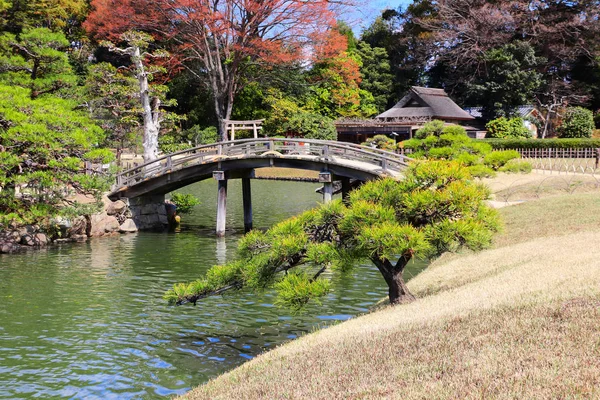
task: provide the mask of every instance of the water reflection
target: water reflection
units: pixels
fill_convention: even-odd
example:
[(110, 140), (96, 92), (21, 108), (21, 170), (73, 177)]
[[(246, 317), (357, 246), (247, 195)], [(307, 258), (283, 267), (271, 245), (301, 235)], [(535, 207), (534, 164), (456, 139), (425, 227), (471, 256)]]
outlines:
[(227, 246), (225, 238), (221, 237), (219, 237), (216, 241), (216, 254), (215, 252), (217, 263), (220, 265), (224, 265), (227, 261)]

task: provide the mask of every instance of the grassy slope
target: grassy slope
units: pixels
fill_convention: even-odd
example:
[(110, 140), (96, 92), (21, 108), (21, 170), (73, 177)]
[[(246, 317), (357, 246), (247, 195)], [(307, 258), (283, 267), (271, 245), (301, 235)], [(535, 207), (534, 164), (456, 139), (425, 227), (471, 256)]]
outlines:
[(265, 354), (191, 392), (185, 397), (190, 399), (279, 398), (590, 398), (600, 397), (600, 245), (600, 197), (596, 194), (582, 194), (547, 199), (502, 209), (506, 222), (506, 232), (498, 238), (495, 248), (478, 254), (466, 254), (442, 258), (408, 284), (421, 298), (412, 304), (384, 309), (309, 335)]

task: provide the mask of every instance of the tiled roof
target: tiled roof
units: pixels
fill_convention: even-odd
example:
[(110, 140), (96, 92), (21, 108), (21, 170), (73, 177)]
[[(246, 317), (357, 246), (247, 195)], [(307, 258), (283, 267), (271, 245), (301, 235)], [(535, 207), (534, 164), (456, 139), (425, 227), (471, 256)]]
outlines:
[[(517, 107), (516, 111), (516, 115), (523, 118), (529, 115), (536, 107), (532, 105), (522, 105)], [(482, 111), (483, 107), (480, 106), (476, 107), (467, 107), (463, 109), (472, 116), (476, 118), (482, 118)]]

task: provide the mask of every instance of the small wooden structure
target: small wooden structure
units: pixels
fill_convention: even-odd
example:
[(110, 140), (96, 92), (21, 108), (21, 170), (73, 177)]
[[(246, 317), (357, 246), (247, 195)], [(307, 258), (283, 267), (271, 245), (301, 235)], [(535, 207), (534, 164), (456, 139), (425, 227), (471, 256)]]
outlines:
[(336, 127), (338, 134), (338, 140), (353, 143), (361, 143), (376, 135), (385, 135), (399, 141), (406, 140), (412, 138), (414, 132), (428, 122), (435, 119), (444, 121), (445, 123), (462, 125), (472, 137), (476, 136), (477, 129), (466, 124), (475, 120), (473, 116), (462, 109), (453, 101), (443, 89), (428, 88), (413, 86), (403, 98), (393, 107), (369, 120), (364, 121), (352, 120), (341, 120), (336, 122)]
[(241, 130), (253, 130), (253, 138), (258, 139), (258, 130), (261, 130), (264, 119), (260, 120), (250, 120), (246, 121), (232, 120), (225, 120), (227, 134), (230, 141), (235, 141), (235, 132)]

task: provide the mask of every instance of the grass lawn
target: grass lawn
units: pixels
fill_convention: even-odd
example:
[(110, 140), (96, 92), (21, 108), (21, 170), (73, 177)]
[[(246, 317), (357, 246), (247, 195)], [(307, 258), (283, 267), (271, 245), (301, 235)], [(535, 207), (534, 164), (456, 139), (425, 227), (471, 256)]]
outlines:
[(280, 399), (361, 399), (378, 398), (431, 399), (600, 398), (600, 227), (600, 195), (595, 192), (546, 198), (500, 209), (505, 221), (505, 230), (497, 239), (493, 248), (479, 253), (467, 253), (442, 257), (407, 284), (420, 299), (410, 304), (388, 307), (303, 337), (264, 354), (182, 397), (189, 399)]

